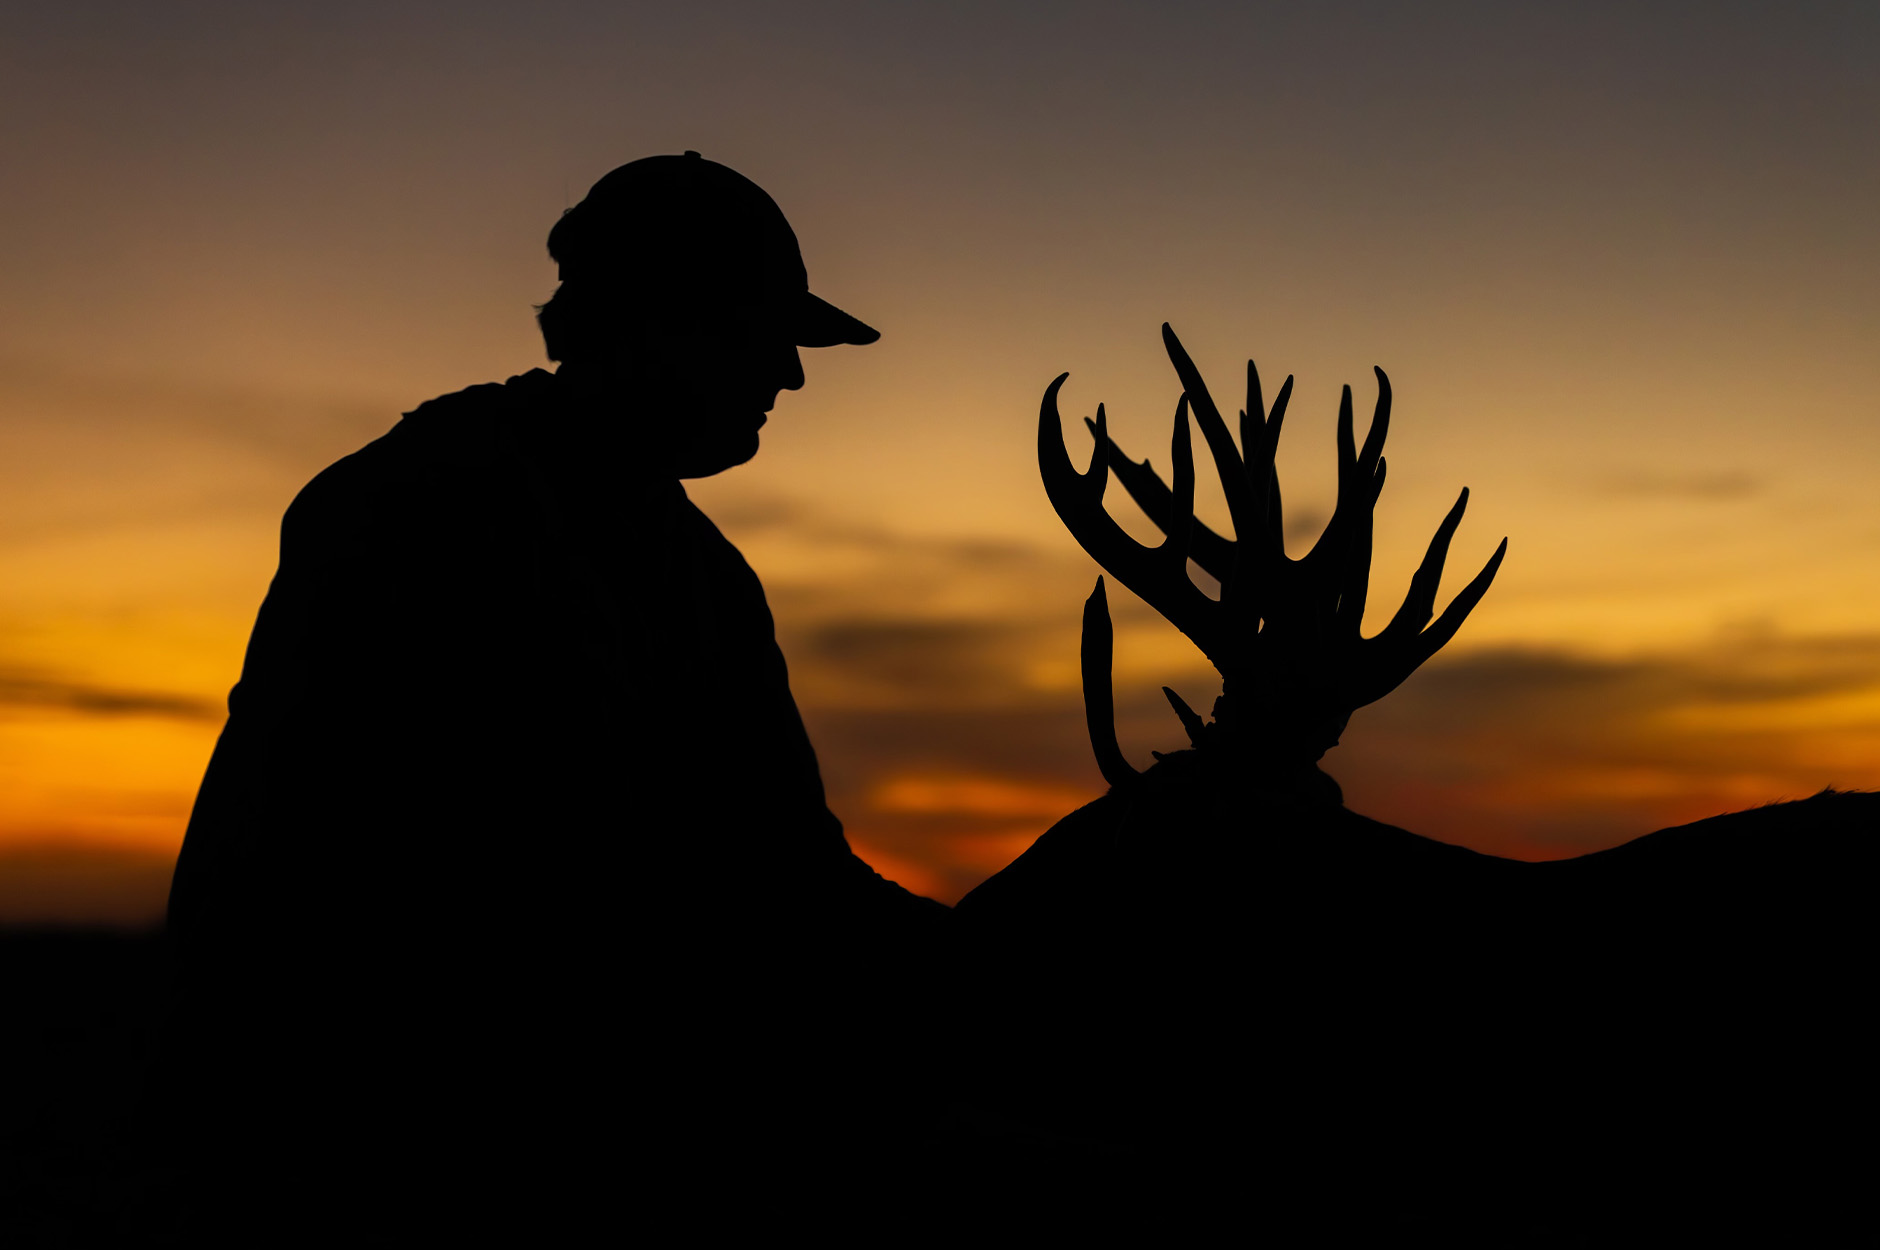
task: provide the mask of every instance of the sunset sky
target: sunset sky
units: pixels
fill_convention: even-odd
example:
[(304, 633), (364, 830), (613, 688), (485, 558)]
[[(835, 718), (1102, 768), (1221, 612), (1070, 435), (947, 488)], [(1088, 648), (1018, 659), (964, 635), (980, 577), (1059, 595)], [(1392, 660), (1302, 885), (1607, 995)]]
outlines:
[[(1333, 415), (1344, 382), (1368, 414), (1378, 364), (1397, 392), (1370, 621), (1382, 624), (1456, 489), (1473, 488), (1444, 597), (1510, 538), (1495, 588), (1452, 646), (1387, 701), (1359, 713), (1327, 764), (1357, 811), (1439, 838), (1525, 858), (1571, 855), (1708, 814), (1880, 779), (1880, 9), (1870, 4), (1117, 4), (85, 3), (9, 3), (0, 38), (0, 920), (151, 921), (274, 564), (279, 515), (304, 481), (429, 397), (545, 365), (531, 312), (555, 287), (546, 231), (600, 174), (636, 156), (694, 148), (765, 186), (797, 227), (814, 290), (883, 330), (878, 346), (806, 351), (807, 388), (784, 395), (753, 464), (687, 488), (763, 576), (832, 799), (858, 850), (889, 877), (952, 901), (1102, 787), (1081, 725), (1077, 620), (1097, 570), (1058, 523), (1039, 486), (1032, 440), (1040, 392), (1061, 371), (1072, 452), (1099, 400), (1125, 448), (1163, 464), (1177, 385), (1157, 333), (1171, 321), (1225, 401), (1252, 355), (1270, 380), (1298, 377), (1280, 465), (1297, 551), (1330, 506)], [(1204, 708), (1219, 687), (1204, 659), (1148, 609), (1116, 591), (1121, 739), (1138, 764), (1184, 741), (1159, 685)]]

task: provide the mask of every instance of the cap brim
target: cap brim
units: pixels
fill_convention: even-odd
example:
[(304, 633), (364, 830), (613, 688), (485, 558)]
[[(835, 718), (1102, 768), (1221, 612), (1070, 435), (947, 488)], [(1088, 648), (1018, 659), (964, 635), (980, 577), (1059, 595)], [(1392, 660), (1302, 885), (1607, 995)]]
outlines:
[(825, 347), (837, 345), (865, 345), (875, 343), (881, 337), (878, 331), (817, 296), (805, 292), (796, 319), (795, 343), (803, 347)]

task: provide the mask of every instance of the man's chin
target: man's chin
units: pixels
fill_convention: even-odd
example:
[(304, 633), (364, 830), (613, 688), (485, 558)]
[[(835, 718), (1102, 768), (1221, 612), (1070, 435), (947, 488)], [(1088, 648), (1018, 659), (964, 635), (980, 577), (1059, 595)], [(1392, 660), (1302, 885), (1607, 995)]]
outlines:
[(682, 479), (692, 479), (708, 477), (749, 462), (759, 451), (759, 434), (754, 428), (745, 437), (720, 441), (709, 447), (690, 448), (676, 457), (676, 476)]

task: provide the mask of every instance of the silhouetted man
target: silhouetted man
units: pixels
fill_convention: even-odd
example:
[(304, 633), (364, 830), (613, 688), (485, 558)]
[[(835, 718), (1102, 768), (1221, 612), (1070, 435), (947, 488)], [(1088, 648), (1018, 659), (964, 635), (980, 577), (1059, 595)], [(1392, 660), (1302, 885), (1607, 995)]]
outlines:
[(734, 171), (689, 153), (638, 160), (609, 173), (549, 234), (562, 283), (539, 317), (554, 375), (540, 370), (424, 403), (387, 435), (316, 476), (285, 515), (280, 569), (260, 614), (176, 872), (169, 916), (182, 953), (187, 1078), (213, 1169), (248, 1147), (344, 1141), (319, 1167), (389, 1175), (440, 1153), (507, 1171), (597, 1130), (617, 1141), (686, 1141), (715, 1167), (765, 1167), (763, 1141), (860, 1151), (882, 1127), (880, 1075), (855, 1064), (906, 1049), (945, 909), (881, 880), (851, 853), (825, 798), (758, 579), (679, 485), (750, 460), (777, 395), (804, 385), (797, 347), (873, 343), (877, 332), (810, 293), (795, 235), (770, 197)]

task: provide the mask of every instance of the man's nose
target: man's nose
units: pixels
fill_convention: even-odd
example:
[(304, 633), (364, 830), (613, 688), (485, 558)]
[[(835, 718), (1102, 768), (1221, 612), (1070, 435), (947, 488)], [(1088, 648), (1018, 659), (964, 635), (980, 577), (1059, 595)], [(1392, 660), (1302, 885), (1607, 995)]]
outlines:
[(780, 390), (800, 390), (806, 383), (799, 350), (796, 346), (790, 344), (787, 348), (787, 357), (779, 362), (781, 367), (778, 385)]

